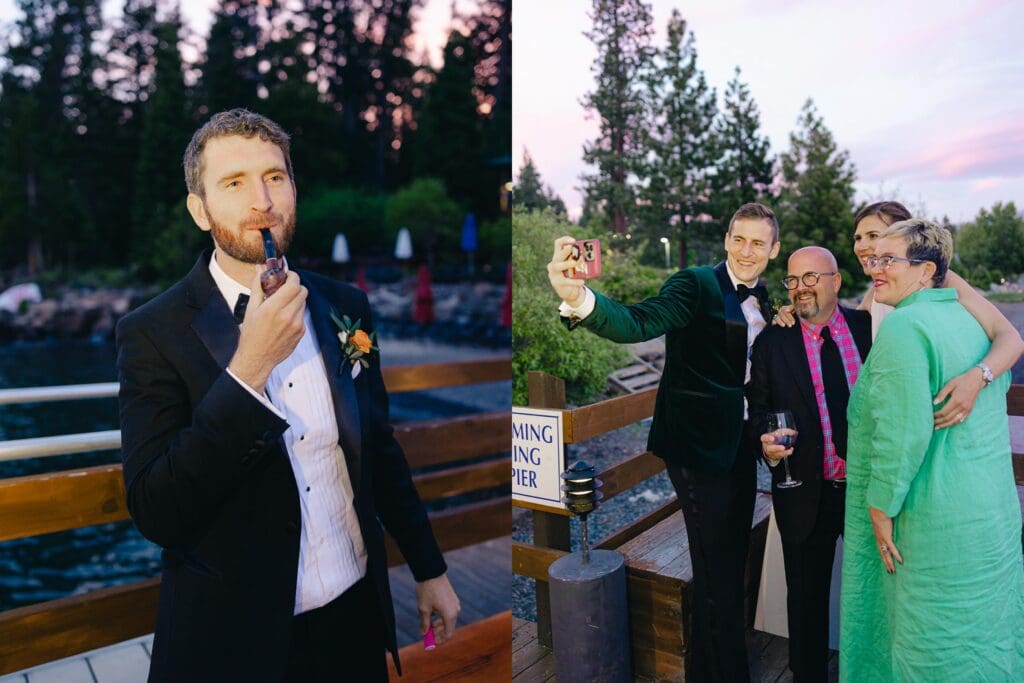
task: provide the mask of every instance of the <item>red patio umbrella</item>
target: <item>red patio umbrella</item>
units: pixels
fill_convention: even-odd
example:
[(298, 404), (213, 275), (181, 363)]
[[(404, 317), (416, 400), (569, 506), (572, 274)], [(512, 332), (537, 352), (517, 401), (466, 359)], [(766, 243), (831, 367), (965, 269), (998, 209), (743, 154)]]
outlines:
[(512, 321), (512, 265), (510, 261), (507, 267), (506, 280), (506, 289), (502, 304), (501, 315), (501, 325), (506, 328), (510, 328)]
[(434, 299), (432, 291), (430, 274), (426, 264), (420, 266), (417, 277), (417, 286), (414, 305), (413, 318), (417, 323), (424, 324), (428, 324), (434, 321)]

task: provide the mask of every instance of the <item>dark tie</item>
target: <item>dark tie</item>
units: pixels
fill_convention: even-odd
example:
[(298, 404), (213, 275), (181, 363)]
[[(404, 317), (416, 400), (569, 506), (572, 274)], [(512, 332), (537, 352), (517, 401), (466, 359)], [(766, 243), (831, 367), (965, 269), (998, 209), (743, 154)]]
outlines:
[(239, 295), (233, 310), (233, 316), (236, 324), (242, 324), (244, 319), (247, 306), (250, 296), (243, 293)]
[(832, 439), (838, 456), (845, 459), (847, 442), (847, 422), (846, 415), (849, 398), (849, 388), (840, 351), (836, 343), (832, 338), (828, 327), (824, 327), (821, 332), (822, 344), (820, 354), (823, 384), (828, 412), (832, 429)]

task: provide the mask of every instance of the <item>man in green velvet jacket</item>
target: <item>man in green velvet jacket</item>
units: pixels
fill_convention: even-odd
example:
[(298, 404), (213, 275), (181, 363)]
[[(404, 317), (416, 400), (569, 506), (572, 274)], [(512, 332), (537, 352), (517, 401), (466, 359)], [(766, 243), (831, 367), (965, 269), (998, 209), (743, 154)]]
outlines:
[(749, 377), (749, 352), (755, 337), (772, 320), (766, 290), (758, 278), (779, 251), (777, 219), (769, 207), (754, 203), (741, 206), (731, 219), (725, 239), (726, 260), (714, 267), (686, 268), (670, 276), (657, 295), (632, 305), (620, 304), (585, 287), (583, 280), (567, 278), (565, 270), (581, 265), (571, 259), (572, 237), (557, 238), (547, 272), (552, 286), (563, 302), (559, 310), (569, 328), (583, 327), (603, 337), (621, 343), (635, 343), (665, 335), (666, 358), (649, 435), (648, 449), (663, 459), (684, 513), (693, 573), (693, 631), (687, 654), (687, 679), (699, 681), (747, 681), (743, 581), (754, 501), (756, 457), (744, 435), (747, 414), (742, 390)]

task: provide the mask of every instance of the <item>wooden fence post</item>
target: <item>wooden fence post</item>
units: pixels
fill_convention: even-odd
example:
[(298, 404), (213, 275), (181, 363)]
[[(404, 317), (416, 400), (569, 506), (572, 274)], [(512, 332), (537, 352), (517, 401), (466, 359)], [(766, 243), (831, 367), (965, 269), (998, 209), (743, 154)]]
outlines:
[[(570, 518), (563, 516), (535, 510), (533, 514), (533, 545), (538, 546), (570, 551)], [(565, 387), (563, 379), (532, 370), (528, 375), (528, 403), (533, 408), (560, 409), (565, 407)], [(550, 614), (550, 603), (548, 583), (536, 580), (535, 599), (536, 605), (538, 642), (547, 647), (552, 647), (552, 634)]]

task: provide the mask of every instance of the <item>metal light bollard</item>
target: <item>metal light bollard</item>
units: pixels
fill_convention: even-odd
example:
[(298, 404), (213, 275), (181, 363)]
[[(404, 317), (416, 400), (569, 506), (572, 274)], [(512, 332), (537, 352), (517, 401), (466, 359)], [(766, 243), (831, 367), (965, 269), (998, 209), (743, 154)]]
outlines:
[(567, 495), (562, 499), (572, 513), (580, 517), (582, 533), (582, 551), (569, 554), (552, 563), (548, 570), (553, 644), (556, 666), (556, 678), (562, 683), (627, 683), (633, 680), (631, 663), (625, 566), (624, 556), (616, 551), (589, 548), (587, 515), (595, 509), (602, 495), (598, 489), (602, 482), (595, 478), (595, 469), (579, 460), (561, 476), (565, 482), (560, 489)]

